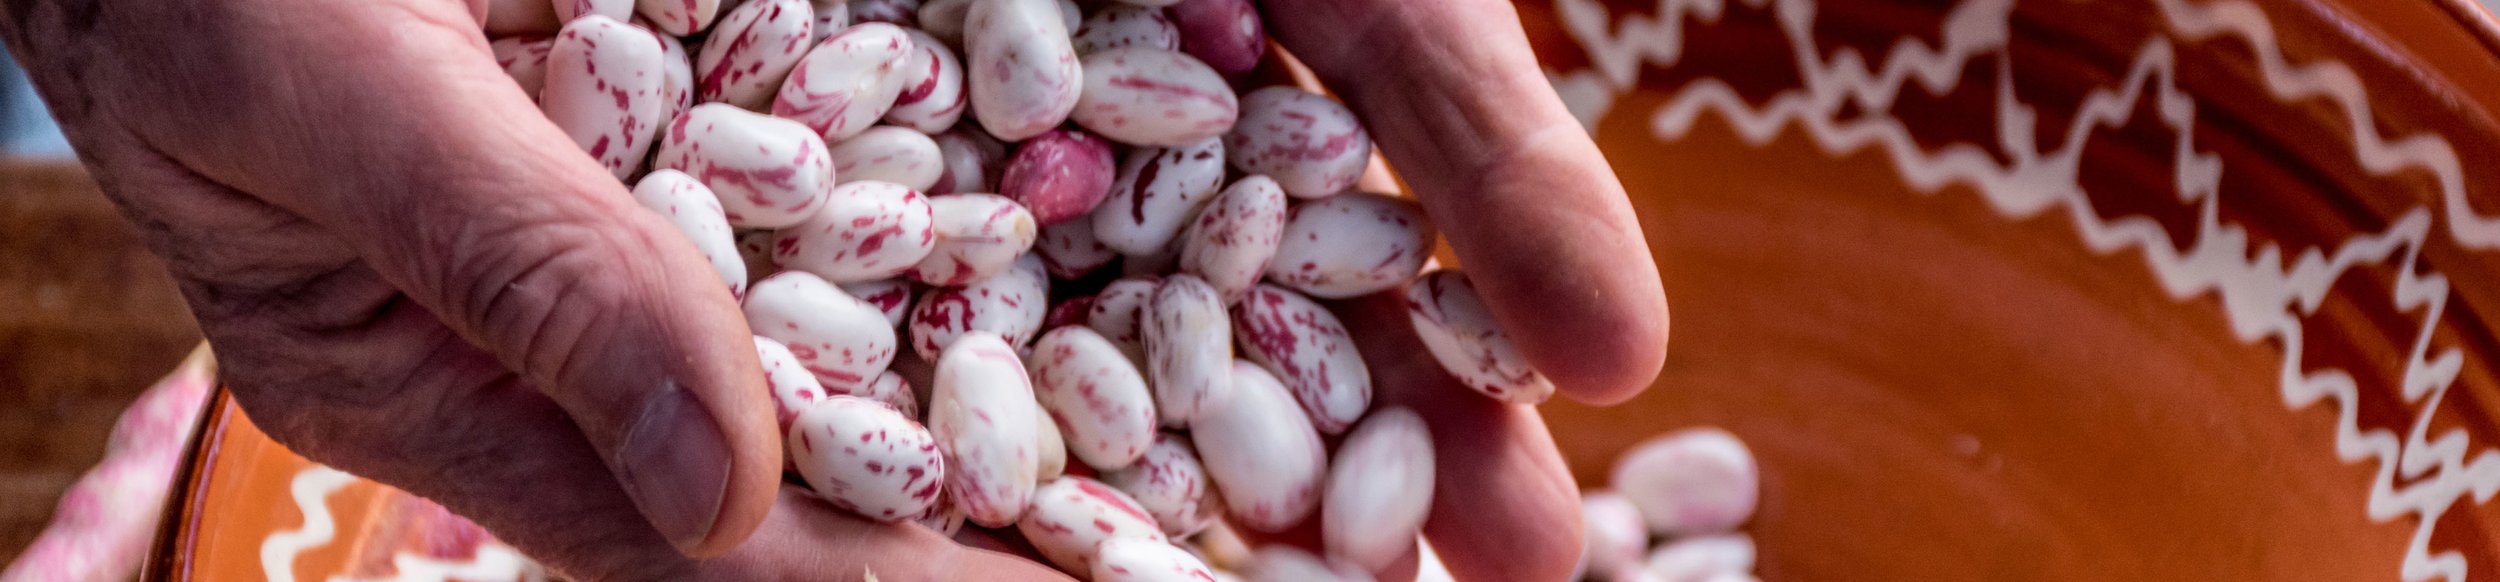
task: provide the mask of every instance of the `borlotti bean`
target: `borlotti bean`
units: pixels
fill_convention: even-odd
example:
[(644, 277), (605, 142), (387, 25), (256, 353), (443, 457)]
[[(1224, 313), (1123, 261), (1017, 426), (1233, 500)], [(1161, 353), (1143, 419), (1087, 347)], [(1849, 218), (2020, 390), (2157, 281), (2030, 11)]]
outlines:
[(850, 296), (813, 274), (792, 271), (771, 275), (750, 287), (743, 309), (754, 334), (780, 341), (827, 389), (846, 392), (871, 380), (886, 369), (896, 355), (897, 337), (879, 310)]
[(539, 101), (545, 80), (549, 54), (554, 42), (553, 37), (506, 37), (490, 42), (490, 49), (498, 64), (533, 101)]
[(1121, 254), (1142, 255), (1158, 252), (1169, 243), (1219, 190), (1225, 175), (1224, 146), (1221, 140), (1211, 139), (1176, 148), (1141, 148), (1131, 151), (1123, 162), (1109, 195), (1093, 212), (1096, 238)]
[(1583, 544), (1582, 570), (1587, 577), (1600, 580), (1612, 580), (1641, 568), (1651, 533), (1639, 510), (1622, 495), (1606, 491), (1584, 493), (1582, 497)]
[(704, 103), (688, 110), (672, 122), (660, 142), (655, 164), (662, 169), (678, 170), (695, 177), (717, 195), (731, 225), (745, 228), (778, 228), (800, 223), (823, 204), (835, 184), (834, 168), (821, 137), (804, 125), (717, 103)]
[(1050, 130), (1023, 142), (1007, 162), (999, 183), (999, 192), (1029, 209), (1039, 224), (1049, 226), (1084, 217), (1106, 198), (1115, 171), (1113, 151), (1109, 143), (1083, 130)]
[(1262, 21), (1250, 0), (1181, 0), (1165, 8), (1181, 35), (1183, 50), (1224, 74), (1239, 74), (1253, 70), (1264, 55), (1266, 40)]
[(1021, 346), (1038, 334), (1047, 313), (1048, 278), (1037, 257), (1027, 255), (1016, 259), (1007, 271), (957, 287), (932, 287), (915, 304), (908, 322), (914, 352), (924, 358), (933, 358), (958, 339), (976, 331), (1000, 335), (1012, 345)]
[(1465, 274), (1455, 270), (1441, 270), (1425, 274), (1406, 286), (1407, 309), (1418, 337), (1442, 367), (1468, 387), (1497, 400), (1526, 404), (1543, 403), (1556, 390), (1549, 380), (1533, 368), (1501, 329)]
[(1328, 462), (1318, 433), (1279, 382), (1261, 368), (1244, 360), (1231, 365), (1231, 389), (1215, 396), (1202, 413), (1191, 420), (1192, 437), (1229, 514), (1237, 524), (1255, 531), (1278, 532), (1303, 521), (1319, 502), (1319, 486)]
[(1287, 212), (1287, 197), (1274, 181), (1263, 176), (1252, 175), (1241, 178), (1221, 192), (1198, 216), (1180, 237), (1179, 270), (1203, 278), (1223, 296), (1228, 304), (1237, 303), (1263, 275), (1280, 244)]
[(671, 36), (682, 37), (706, 30), (720, 14), (721, 0), (637, 0), (634, 4), (637, 14), (650, 21), (657, 30)]
[(1093, 297), (1089, 295), (1079, 295), (1065, 298), (1051, 307), (1044, 319), (1043, 329), (1055, 329), (1072, 326), (1086, 326), (1086, 320), (1093, 303)]
[(1005, 140), (1021, 140), (1041, 134), (1064, 121), (1077, 102), (1082, 86), (1082, 72), (1071, 42), (1068, 27), (1055, 0), (975, 0), (965, 15), (964, 39), (971, 104), (975, 119), (991, 134)]
[(1231, 389), (1235, 375), (1227, 371), (1233, 360), (1232, 331), (1223, 302), (1215, 290), (1200, 279), (1186, 274), (1163, 278), (1148, 301), (1139, 328), (1163, 425), (1176, 427), (1185, 426), (1206, 411), (1210, 400), (1218, 399)]
[(1668, 536), (1710, 534), (1728, 532), (1751, 518), (1759, 497), (1759, 473), (1752, 454), (1734, 435), (1715, 428), (1698, 428), (1653, 437), (1624, 452), (1610, 474), (1610, 486), (1639, 508), (1652, 532)]
[(1234, 335), (1244, 355), (1276, 375), (1287, 387), (1321, 433), (1334, 435), (1344, 431), (1369, 408), (1372, 396), (1369, 371), (1347, 330), (1326, 307), (1286, 289), (1264, 284), (1252, 289), (1234, 312)]
[(883, 403), (853, 396), (833, 396), (801, 413), (787, 435), (793, 463), (812, 491), (837, 507), (879, 521), (890, 522), (916, 518), (927, 512), (936, 500), (948, 473), (934, 437), (923, 426)]
[(1245, 172), (1267, 175), (1277, 180), (1289, 194), (1305, 200), (1333, 196), (1356, 184), (1371, 156), (1371, 143), (1366, 130), (1348, 109), (1331, 98), (1293, 87), (1277, 86), (1255, 90), (1240, 97), (1240, 120), (1224, 138), (1230, 163)]
[(1033, 496), (1038, 473), (1038, 426), (1041, 418), (1022, 363), (1012, 346), (995, 334), (977, 331), (959, 339), (937, 358), (928, 426), (935, 435), (949, 471), (945, 485), (971, 522), (987, 527), (1003, 527), (1019, 520)]
[(1158, 525), (1125, 494), (1100, 482), (1082, 477), (1067, 476), (1051, 481), (1033, 492), (1031, 506), (1017, 523), (1017, 528), (1045, 558), (1071, 572), (1090, 572), (1100, 543), (1115, 539), (1134, 539), (1169, 545)]
[(633, 0), (554, 0), (553, 6), (557, 19), (568, 24), (582, 18), (590, 16), (598, 16), (620, 21), (630, 19), (636, 6)]
[(696, 52), (697, 100), (703, 102), (720, 102), (751, 110), (764, 110), (773, 100), (785, 79), (813, 45), (812, 28), (816, 10), (806, 0), (748, 0), (719, 17), (702, 47)]
[(1008, 154), (1005, 145), (978, 129), (967, 126), (959, 126), (954, 129), (933, 137), (939, 147), (944, 168), (938, 181), (927, 193), (940, 194), (994, 192)]
[(1038, 226), (1032, 214), (1013, 200), (994, 194), (965, 193), (929, 196), (935, 219), (936, 247), (910, 271), (915, 280), (932, 285), (947, 286), (963, 285), (1004, 271), (1031, 248), (1038, 236)]
[(937, 244), (934, 209), (929, 199), (902, 185), (877, 181), (859, 181), (836, 187), (817, 211), (798, 224), (776, 231), (773, 249), (774, 261), (785, 268), (809, 272), (837, 283), (863, 282), (894, 277), (909, 271), (932, 252)]
[(1160, 277), (1144, 276), (1118, 279), (1107, 285), (1095, 296), (1085, 323), (1116, 346), (1133, 361), (1143, 364), (1146, 360), (1144, 348), (1143, 324), (1147, 319), (1147, 305), (1160, 283)]
[(1108, 264), (1120, 255), (1104, 245), (1094, 236), (1092, 219), (1078, 219), (1042, 227), (1035, 248), (1053, 277), (1064, 279), (1078, 279)]
[(1172, 544), (1129, 538), (1116, 538), (1101, 542), (1091, 571), (1094, 582), (1208, 582), (1213, 580), (1211, 569), (1199, 558)]
[(1315, 297), (1339, 300), (1398, 287), (1413, 277), (1431, 254), (1434, 231), (1418, 205), (1406, 200), (1375, 193), (1352, 192), (1295, 206), (1290, 212), (1281, 243), (1266, 272), (1273, 282)]
[(771, 106), (772, 115), (799, 121), (820, 133), (828, 143), (843, 141), (868, 129), (889, 111), (904, 87), (903, 66), (908, 62), (913, 46), (901, 28), (886, 23), (864, 23), (833, 34), (812, 49), (790, 73)]
[(1186, 437), (1167, 432), (1158, 434), (1143, 455), (1128, 467), (1103, 473), (1101, 480), (1131, 495), (1162, 527), (1166, 534), (1175, 538), (1188, 537), (1214, 524), (1222, 511), (1219, 500), (1214, 494), (1204, 466)]
[(1104, 6), (1082, 21), (1072, 41), (1077, 53), (1082, 56), (1105, 50), (1132, 47), (1177, 51), (1181, 49), (1181, 39), (1178, 29), (1162, 8), (1122, 4)]
[(1083, 127), (1116, 141), (1133, 145), (1168, 147), (1183, 146), (1223, 135), (1232, 127), (1240, 112), (1238, 99), (1220, 74), (1197, 59), (1181, 52), (1147, 47), (1105, 49), (1082, 58), (1084, 88), (1070, 119)]
[(785, 434), (800, 412), (812, 407), (824, 399), (825, 393), (819, 382), (803, 366), (781, 342), (762, 336), (754, 336), (755, 346), (764, 371), (767, 387), (773, 396), (778, 427)]
[(899, 327), (906, 321), (911, 307), (915, 289), (909, 280), (898, 278), (889, 278), (849, 283), (837, 284), (848, 294), (881, 310), (892, 325)]
[(1070, 453), (1096, 470), (1118, 470), (1134, 462), (1154, 442), (1158, 416), (1144, 377), (1117, 347), (1088, 327), (1072, 326), (1051, 330), (1036, 340), (1029, 363), (1040, 404), (1064, 434)]
[(734, 295), (743, 296), (748, 283), (747, 263), (739, 254), (734, 237), (717, 199), (710, 190), (686, 174), (672, 170), (660, 170), (646, 175), (632, 191), (638, 202), (667, 219), (704, 255)]
[(1388, 408), (1371, 413), (1346, 436), (1333, 458), (1321, 507), (1323, 543), (1328, 552), (1368, 571), (1382, 570), (1411, 549), (1430, 509), (1435, 483), (1435, 456), (1429, 431), (1422, 416), (1407, 408)]
[(903, 88), (884, 118), (887, 122), (931, 134), (943, 132), (957, 124), (968, 105), (969, 97), (965, 90), (963, 65), (946, 43), (921, 30), (906, 30), (914, 49), (900, 73)]
[(620, 21), (601, 15), (592, 15), (569, 21), (550, 47), (540, 103), (545, 116), (619, 179), (627, 178), (639, 170), (667, 105), (662, 48), (653, 36)]
[(935, 185), (943, 171), (942, 156), (935, 141), (925, 134), (906, 128), (890, 126), (881, 126), (871, 128), (829, 147), (829, 154), (836, 167), (837, 182), (844, 184), (862, 181), (879, 181), (893, 183), (915, 192), (924, 192)]

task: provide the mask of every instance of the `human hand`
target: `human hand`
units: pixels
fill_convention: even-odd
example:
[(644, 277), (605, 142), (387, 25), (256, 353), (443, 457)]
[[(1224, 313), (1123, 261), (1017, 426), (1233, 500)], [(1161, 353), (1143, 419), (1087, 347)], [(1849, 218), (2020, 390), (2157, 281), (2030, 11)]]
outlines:
[(109, 0), (1, 0), (0, 28), (102, 187), (168, 263), (224, 368), (222, 379), (258, 427), (304, 456), (436, 500), (567, 575), (589, 579), (856, 578), (863, 570), (991, 579), (1057, 576), (1040, 565), (964, 548), (920, 527), (870, 524), (804, 496), (782, 494), (780, 444), (755, 355), (737, 305), (703, 257), (550, 123), (494, 62), (479, 28), (485, 3), (438, 0), (124, 2)]

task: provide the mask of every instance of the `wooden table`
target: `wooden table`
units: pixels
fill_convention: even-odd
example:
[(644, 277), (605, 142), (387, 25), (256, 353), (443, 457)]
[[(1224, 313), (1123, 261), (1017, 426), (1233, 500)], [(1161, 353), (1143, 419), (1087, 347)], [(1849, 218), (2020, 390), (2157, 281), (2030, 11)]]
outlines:
[(102, 456), (112, 421), (137, 394), (178, 362), (198, 340), (199, 332), (162, 264), (144, 248), (134, 228), (124, 222), (76, 164), (0, 159), (0, 564), (18, 555), (46, 523), (61, 492)]

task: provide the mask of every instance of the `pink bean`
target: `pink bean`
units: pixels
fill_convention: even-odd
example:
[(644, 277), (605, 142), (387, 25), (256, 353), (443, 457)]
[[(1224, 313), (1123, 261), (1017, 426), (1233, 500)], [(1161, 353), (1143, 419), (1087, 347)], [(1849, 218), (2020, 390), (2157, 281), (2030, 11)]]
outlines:
[(1042, 335), (1033, 346), (1030, 367), (1039, 402), (1064, 435), (1070, 451), (1084, 463), (1098, 470), (1114, 470), (1126, 467), (1144, 453), (1156, 435), (1157, 418), (1155, 404), (1142, 374), (1113, 344), (1088, 327), (1074, 326), (1056, 328)]
[(1109, 539), (1135, 539), (1161, 544), (1168, 543), (1156, 523), (1125, 494), (1099, 482), (1082, 477), (1068, 476), (1044, 484), (1033, 494), (1031, 507), (1016, 526), (1043, 556), (1068, 572), (1091, 572), (1097, 547)]
[(1038, 135), (1062, 123), (1074, 107), (1082, 87), (1082, 72), (1070, 41), (1068, 27), (1055, 0), (982, 0), (974, 2), (965, 16), (965, 40), (971, 104), (976, 120), (991, 134), (1010, 141), (1023, 140)]
[(1031, 213), (1011, 199), (993, 194), (947, 194), (928, 197), (935, 217), (936, 247), (910, 271), (914, 279), (927, 284), (942, 286), (963, 285), (1001, 272), (1032, 247), (1038, 235), (1036, 223)]
[(569, 21), (549, 50), (545, 83), (540, 102), (546, 117), (616, 177), (623, 180), (640, 169), (666, 105), (662, 47), (652, 35), (600, 14)]
[(1262, 284), (1251, 291), (1235, 312), (1235, 335), (1245, 356), (1278, 376), (1321, 432), (1334, 435), (1343, 431), (1370, 407), (1372, 392), (1369, 372), (1349, 333), (1327, 307), (1286, 289)]
[(553, 0), (552, 8), (558, 21), (568, 25), (578, 19), (595, 15), (619, 21), (627, 20), (632, 16), (635, 8), (635, 0)]
[(1213, 399), (1192, 423), (1192, 437), (1234, 524), (1261, 532), (1280, 532), (1303, 521), (1318, 505), (1320, 485), (1328, 460), (1317, 431), (1274, 377), (1250, 362), (1234, 362), (1231, 368), (1231, 389)]
[(830, 36), (806, 54), (779, 88), (777, 100), (772, 103), (771, 114), (800, 122), (819, 132), (830, 143), (847, 139), (866, 130), (891, 109), (904, 86), (902, 70), (912, 51), (911, 41), (901, 28), (886, 23), (868, 23), (853, 26)]
[(1420, 206), (1406, 200), (1373, 193), (1353, 192), (1292, 207), (1280, 245), (1266, 272), (1270, 281), (1316, 297), (1331, 299), (1348, 298), (1396, 288), (1413, 278), (1432, 251), (1434, 232)]
[(1144, 47), (1105, 49), (1083, 58), (1084, 89), (1070, 117), (1076, 123), (1107, 138), (1129, 144), (1151, 146), (1182, 146), (1223, 135), (1232, 128), (1240, 112), (1238, 99), (1222, 77), (1202, 62), (1181, 52)]
[(1211, 139), (1178, 148), (1141, 148), (1131, 151), (1121, 166), (1110, 193), (1092, 215), (1096, 237), (1108, 247), (1128, 255), (1148, 255), (1162, 250), (1218, 191), (1225, 176), (1225, 146), (1220, 140)]
[(1353, 112), (1329, 97), (1288, 86), (1273, 86), (1253, 91), (1241, 96), (1239, 120), (1224, 139), (1231, 164), (1242, 171), (1270, 176), (1296, 198), (1313, 199), (1335, 195), (1355, 185), (1371, 158), (1372, 141)]
[(829, 154), (836, 166), (839, 184), (870, 180), (893, 183), (916, 192), (924, 192), (937, 183), (944, 169), (941, 153), (936, 142), (926, 135), (907, 128), (887, 126), (872, 127), (849, 138), (829, 146)]
[(724, 102), (742, 108), (759, 111), (771, 104), (777, 91), (811, 46), (814, 10), (806, 0), (748, 0), (719, 18), (696, 57), (697, 102)]
[(1112, 539), (1100, 543), (1091, 573), (1095, 582), (1211, 582), (1213, 578), (1212, 570), (1203, 561), (1184, 550), (1168, 543), (1136, 539)]
[(838, 284), (845, 292), (880, 309), (892, 325), (899, 327), (907, 319), (915, 290), (911, 281), (901, 278), (889, 278)]
[(745, 228), (779, 228), (798, 224), (820, 208), (834, 186), (834, 169), (821, 138), (805, 126), (723, 104), (707, 103), (688, 110), (669, 125), (655, 160), (656, 167), (682, 171), (698, 179), (717, 195), (731, 225)]
[(1265, 176), (1251, 175), (1239, 180), (1219, 194), (1181, 235), (1181, 253), (1178, 266), (1184, 272), (1199, 276), (1218, 290), (1228, 304), (1238, 302), (1266, 271), (1280, 244), (1287, 211), (1287, 199), (1281, 188)]
[(1162, 526), (1165, 533), (1176, 538), (1187, 537), (1205, 529), (1216, 522), (1222, 510), (1219, 499), (1211, 493), (1212, 486), (1203, 464), (1186, 437), (1167, 432), (1158, 434), (1142, 456), (1128, 467), (1104, 473), (1101, 480), (1133, 496), (1146, 511)]
[(776, 231), (773, 258), (779, 265), (812, 273), (836, 283), (860, 282), (899, 276), (913, 267), (934, 251), (937, 241), (934, 211), (929, 199), (901, 185), (864, 180), (836, 187), (820, 210), (808, 216), (804, 222)]
[(968, 96), (965, 90), (963, 65), (952, 49), (937, 38), (919, 30), (906, 30), (914, 49), (900, 73), (903, 86), (893, 108), (884, 116), (887, 122), (932, 134), (943, 132), (957, 123), (968, 105)]
[(544, 86), (550, 51), (554, 43), (554, 37), (530, 36), (515, 36), (496, 39), (489, 44), (498, 64), (533, 101), (539, 100)]
[(1184, 274), (1163, 279), (1149, 300), (1140, 327), (1149, 369), (1164, 426), (1185, 426), (1207, 411), (1208, 403), (1231, 389), (1234, 375), (1226, 371), (1233, 359), (1233, 336), (1222, 300), (1203, 280)]
[(1178, 29), (1162, 8), (1124, 4), (1114, 4), (1102, 7), (1093, 15), (1083, 20), (1072, 41), (1074, 48), (1080, 56), (1111, 49), (1135, 47), (1177, 51), (1182, 47)]
[(969, 125), (958, 125), (954, 129), (933, 137), (939, 147), (944, 168), (937, 183), (929, 190), (930, 194), (980, 193), (994, 192), (1007, 158), (1007, 147), (976, 127)]
[(734, 237), (716, 196), (707, 188), (690, 176), (676, 170), (658, 170), (645, 176), (631, 192), (638, 202), (668, 220), (698, 251), (702, 252), (734, 296), (743, 296), (749, 280), (746, 262), (739, 254)]
[(1458, 270), (1440, 270), (1423, 275), (1407, 285), (1406, 294), (1408, 312), (1417, 336), (1443, 368), (1470, 388), (1497, 400), (1525, 404), (1541, 404), (1554, 393), (1555, 386), (1531, 366), (1503, 331), (1466, 276)]
[(1267, 40), (1260, 17), (1250, 0), (1182, 0), (1166, 8), (1183, 40), (1183, 49), (1223, 74), (1239, 74), (1253, 70), (1264, 55)]
[(783, 342), (800, 363), (816, 376), (828, 391), (843, 392), (872, 380), (891, 363), (896, 354), (896, 335), (877, 309), (846, 294), (817, 276), (803, 272), (789, 271), (767, 277), (751, 287), (743, 308), (753, 333)]
[(925, 358), (936, 357), (955, 341), (973, 332), (984, 332), (1001, 336), (1014, 346), (1023, 346), (1038, 333), (1047, 311), (1048, 279), (1037, 257), (1018, 257), (1006, 271), (956, 287), (931, 287), (918, 301), (908, 322), (915, 353)]
[(815, 494), (839, 508), (876, 521), (893, 522), (920, 517), (934, 505), (947, 476), (946, 465), (931, 432), (885, 404), (862, 398), (836, 395), (802, 413), (786, 435), (793, 463)]
[(708, 29), (720, 15), (722, 0), (639, 0), (634, 3), (635, 11), (642, 17), (651, 21), (656, 29), (671, 36), (688, 36)]
[(1078, 279), (1108, 264), (1119, 255), (1097, 239), (1093, 232), (1093, 220), (1079, 219), (1042, 227), (1035, 249), (1044, 261), (1052, 276), (1063, 279)]
[(1383, 570), (1412, 549), (1430, 509), (1435, 485), (1435, 457), (1431, 436), (1422, 416), (1403, 407), (1382, 409), (1364, 418), (1342, 441), (1330, 468), (1321, 509), (1323, 542), (1328, 552), (1370, 572)]
[(1025, 206), (1040, 225), (1049, 226), (1083, 217), (1101, 203), (1109, 193), (1115, 170), (1110, 144), (1091, 134), (1076, 130), (1052, 130), (1021, 143), (1006, 165), (1000, 183), (1000, 193)]
[(1029, 501), (1033, 499), (1038, 466), (1037, 438), (1040, 416), (1022, 363), (1011, 346), (995, 334), (978, 332), (965, 335), (936, 359), (934, 389), (928, 419), (950, 471), (945, 485), (971, 522), (987, 527), (1004, 527), (1024, 515)]
[(1156, 276), (1128, 277), (1113, 281), (1097, 294), (1088, 312), (1086, 324), (1116, 346), (1134, 362), (1145, 362), (1143, 325), (1148, 319), (1147, 305), (1162, 280)]
[(1635, 445), (1618, 459), (1610, 474), (1610, 486), (1639, 508), (1651, 531), (1667, 537), (1728, 532), (1750, 519), (1759, 499), (1759, 472), (1751, 452), (1734, 435), (1716, 428), (1694, 428), (1658, 436)]

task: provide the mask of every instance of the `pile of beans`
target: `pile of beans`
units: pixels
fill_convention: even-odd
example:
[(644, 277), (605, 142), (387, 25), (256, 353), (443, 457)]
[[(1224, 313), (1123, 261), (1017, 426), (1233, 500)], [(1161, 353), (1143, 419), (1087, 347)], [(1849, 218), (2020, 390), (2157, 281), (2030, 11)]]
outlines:
[[(790, 471), (827, 502), (872, 520), (920, 522), (950, 534), (965, 523), (1016, 531), (1062, 570), (1101, 580), (1188, 580), (1214, 576), (1200, 532), (1236, 527), (1271, 533), (1320, 519), (1324, 556), (1273, 547), (1237, 564), (1264, 580), (1360, 577), (1412, 548), (1433, 492), (1433, 452), (1425, 423), (1412, 410), (1374, 407), (1370, 373), (1344, 326), (1320, 301), (1402, 289), (1419, 337), (1454, 376), (1490, 398), (1540, 403), (1554, 390), (1511, 346), (1462, 272), (1425, 269), (1436, 234), (1413, 201), (1354, 188), (1374, 156), (1363, 123), (1333, 98), (1290, 86), (1248, 86), (1268, 44), (1250, 0), (894, 0), (557, 0), (542, 21), (546, 0), (495, 0), (488, 25), (498, 59), (552, 121), (702, 250), (742, 304), (785, 431)], [(903, 372), (928, 368), (923, 392)]]
[(1618, 458), (1609, 476), (1612, 489), (1583, 492), (1584, 543), (1579, 578), (1601, 582), (1752, 582), (1756, 549), (1750, 537), (1734, 531), (1752, 517), (1759, 495), (1759, 472), (1750, 450), (1733, 435), (1715, 428), (1695, 428), (1662, 435), (1635, 445)]

